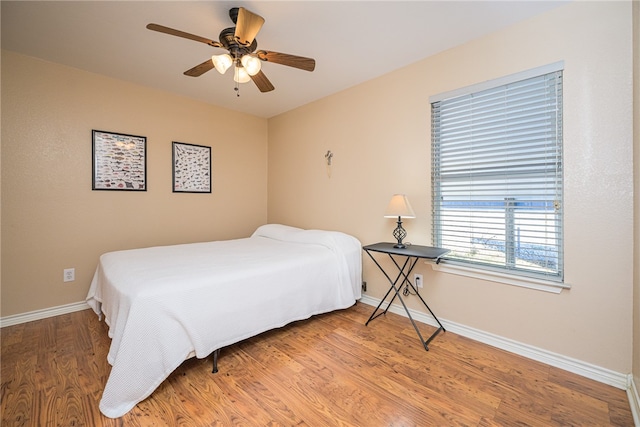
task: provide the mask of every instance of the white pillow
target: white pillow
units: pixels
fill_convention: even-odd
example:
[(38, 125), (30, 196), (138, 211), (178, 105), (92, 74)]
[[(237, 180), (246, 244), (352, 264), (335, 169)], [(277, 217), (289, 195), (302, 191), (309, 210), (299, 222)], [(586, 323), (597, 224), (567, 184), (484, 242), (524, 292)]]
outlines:
[(257, 228), (251, 237), (257, 236), (270, 238), (283, 241), (288, 241), (295, 240), (295, 236), (304, 231), (303, 229), (285, 225), (279, 224), (266, 224)]

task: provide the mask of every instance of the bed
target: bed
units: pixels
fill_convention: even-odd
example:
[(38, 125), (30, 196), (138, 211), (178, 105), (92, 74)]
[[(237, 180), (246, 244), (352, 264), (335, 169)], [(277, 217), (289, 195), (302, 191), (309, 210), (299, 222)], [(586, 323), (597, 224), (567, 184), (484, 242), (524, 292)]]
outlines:
[(86, 299), (90, 307), (100, 316), (104, 316), (112, 340), (107, 359), (112, 366), (100, 403), (100, 411), (109, 418), (121, 417), (152, 393), (183, 361), (191, 357), (204, 358), (222, 348), (271, 329), (318, 314), (350, 307), (361, 297), (362, 269), (361, 243), (354, 237), (337, 231), (307, 230), (276, 224), (260, 226), (249, 238), (109, 252), (101, 256)]

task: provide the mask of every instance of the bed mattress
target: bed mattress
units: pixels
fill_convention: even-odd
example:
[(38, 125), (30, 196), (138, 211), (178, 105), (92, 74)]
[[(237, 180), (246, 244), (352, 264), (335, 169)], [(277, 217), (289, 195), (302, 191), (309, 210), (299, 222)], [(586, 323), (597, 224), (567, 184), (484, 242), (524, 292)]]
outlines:
[(100, 403), (101, 413), (115, 419), (125, 414), (154, 391), (184, 360), (194, 355), (199, 358), (206, 357), (215, 350), (277, 327), (318, 314), (348, 307), (361, 297), (362, 256), (360, 242), (352, 236), (336, 231), (307, 230), (275, 224), (258, 227), (250, 238), (158, 247), (111, 252), (101, 256), (86, 301), (98, 315), (104, 315), (112, 341), (107, 360), (112, 366)]

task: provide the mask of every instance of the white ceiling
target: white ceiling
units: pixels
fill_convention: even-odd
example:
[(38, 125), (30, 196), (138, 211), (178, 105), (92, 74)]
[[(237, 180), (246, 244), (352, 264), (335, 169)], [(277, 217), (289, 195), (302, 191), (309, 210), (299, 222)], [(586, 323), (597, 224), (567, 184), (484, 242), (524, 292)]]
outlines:
[[(1, 5), (1, 48), (115, 78), (175, 93), (226, 108), (268, 118), (366, 81), (424, 58), (559, 6), (567, 1), (297, 1), (3, 1)], [(223, 51), (198, 42), (147, 30), (147, 23), (156, 23), (215, 40), (222, 29), (234, 26), (228, 15), (229, 8), (242, 6), (267, 20), (257, 36), (258, 48), (315, 58), (316, 71), (308, 72), (272, 63), (264, 64), (263, 71), (277, 89), (261, 94), (252, 82), (240, 86), (240, 97), (236, 97), (232, 73), (221, 75), (214, 70), (196, 78), (183, 75), (184, 71)]]

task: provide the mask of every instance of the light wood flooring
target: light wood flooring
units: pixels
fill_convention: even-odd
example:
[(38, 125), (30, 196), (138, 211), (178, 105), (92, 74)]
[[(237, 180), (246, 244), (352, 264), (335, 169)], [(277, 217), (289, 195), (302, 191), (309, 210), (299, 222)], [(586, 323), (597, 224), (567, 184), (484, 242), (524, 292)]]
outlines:
[[(106, 418), (98, 410), (99, 399), (110, 369), (106, 359), (110, 342), (105, 325), (89, 310), (3, 328), (1, 332), (1, 426), (365, 426), (633, 426), (633, 421), (626, 392), (474, 341), (449, 332), (438, 334), (427, 352), (422, 348), (408, 319), (389, 313), (363, 326), (374, 307), (359, 304), (349, 309), (318, 316), (265, 333), (222, 350), (217, 374), (211, 374), (211, 360), (187, 360), (148, 398), (119, 420)], [(429, 325), (421, 325), (427, 335), (433, 330)]]

